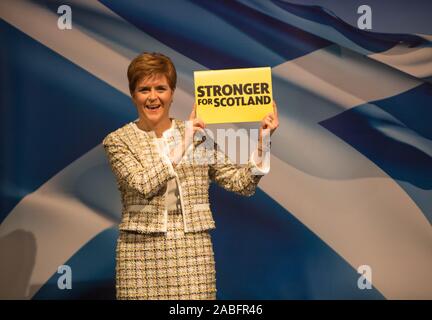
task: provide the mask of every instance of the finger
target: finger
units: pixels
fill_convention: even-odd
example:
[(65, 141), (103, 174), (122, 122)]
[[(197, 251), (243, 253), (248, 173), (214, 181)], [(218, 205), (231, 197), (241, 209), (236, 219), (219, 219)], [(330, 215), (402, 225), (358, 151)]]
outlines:
[(197, 126), (202, 127), (200, 128), (205, 128), (205, 124), (202, 119), (198, 118), (194, 119), (194, 125)]
[(273, 114), (270, 116), (269, 115), (269, 119), (273, 126), (274, 125), (278, 125), (279, 122), (277, 117)]
[(268, 128), (272, 131), (274, 131), (279, 125), (278, 121), (276, 120), (269, 120), (268, 123)]
[(275, 128), (279, 125), (279, 121), (277, 115), (277, 114), (272, 113), (270, 114), (269, 114), (267, 118), (270, 120), (272, 127), (276, 127)]
[(278, 120), (273, 113), (271, 114), (270, 114), (264, 119), (267, 121), (272, 125), (270, 126), (274, 126), (278, 124)]
[(279, 118), (277, 110), (277, 106), (275, 101), (273, 101), (273, 111), (274, 119), (275, 121), (279, 121)]
[(192, 111), (189, 117), (190, 120), (192, 120), (196, 118), (196, 103), (194, 103), (193, 106)]
[(264, 117), (261, 122), (263, 125), (264, 121), (267, 121), (271, 119), (272, 113), (269, 113), (265, 116)]
[(276, 119), (278, 116), (277, 105), (275, 101), (273, 99), (273, 114), (274, 112)]
[(263, 129), (271, 129), (272, 127), (272, 121), (271, 123), (270, 119), (266, 118), (265, 120), (264, 118), (264, 124)]

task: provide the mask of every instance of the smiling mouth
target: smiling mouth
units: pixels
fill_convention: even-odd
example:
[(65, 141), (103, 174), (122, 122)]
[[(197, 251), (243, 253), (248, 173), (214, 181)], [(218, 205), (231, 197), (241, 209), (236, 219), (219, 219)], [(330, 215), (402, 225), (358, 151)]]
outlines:
[(156, 110), (160, 108), (162, 106), (160, 105), (146, 105), (145, 108), (151, 110)]

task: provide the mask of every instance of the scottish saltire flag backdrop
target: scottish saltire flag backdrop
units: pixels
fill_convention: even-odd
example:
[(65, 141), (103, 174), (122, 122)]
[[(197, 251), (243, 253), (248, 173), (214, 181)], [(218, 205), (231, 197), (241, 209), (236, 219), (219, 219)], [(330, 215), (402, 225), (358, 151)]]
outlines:
[[(121, 207), (119, 194), (100, 142), (107, 134), (137, 117), (128, 93), (126, 69), (130, 60), (142, 51), (160, 51), (173, 59), (180, 76), (171, 112), (175, 117), (186, 119), (193, 103), (193, 70), (272, 66), (274, 96), (279, 106), (280, 126), (272, 138), (271, 172), (263, 178), (253, 198), (243, 198), (212, 185), (210, 198), (218, 229), (212, 231), (215, 249), (218, 299), (369, 299), (432, 298), (432, 59), (431, 36), (420, 34), (385, 34), (360, 30), (346, 23), (326, 8), (279, 1), (138, 1), (2, 1), (0, 5), (1, 193), (0, 222), (0, 298), (53, 299), (115, 298), (115, 250)], [(64, 3), (72, 8), (72, 30), (59, 30), (57, 9)], [(60, 265), (69, 265), (72, 271), (72, 290), (60, 290), (57, 284)], [(363, 265), (371, 266), (373, 288), (360, 290), (358, 268)]]

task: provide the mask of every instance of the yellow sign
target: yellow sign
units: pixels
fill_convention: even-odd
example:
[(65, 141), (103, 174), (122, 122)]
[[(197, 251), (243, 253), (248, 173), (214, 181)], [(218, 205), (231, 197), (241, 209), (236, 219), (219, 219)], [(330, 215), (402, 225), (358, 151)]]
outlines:
[(198, 71), (194, 72), (195, 87), (195, 96), (197, 108), (197, 116), (203, 120), (206, 124), (218, 123), (253, 122), (260, 121), (269, 113), (273, 112), (272, 99), (271, 67), (263, 67), (261, 68), (254, 68), (234, 69), (203, 71)]

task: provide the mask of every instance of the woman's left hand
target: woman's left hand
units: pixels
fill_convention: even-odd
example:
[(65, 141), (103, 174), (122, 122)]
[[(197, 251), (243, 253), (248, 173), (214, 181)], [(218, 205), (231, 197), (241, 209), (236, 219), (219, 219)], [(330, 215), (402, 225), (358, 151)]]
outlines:
[[(277, 110), (277, 106), (275, 102), (273, 102), (273, 112), (266, 115), (261, 122), (261, 126), (259, 130), (258, 145), (257, 152), (258, 159), (262, 159), (263, 151), (269, 151), (271, 143), (270, 141), (270, 137), (278, 127), (279, 123)], [(256, 160), (255, 162), (260, 169), (262, 165), (260, 160)], [(265, 139), (262, 138), (265, 137)]]
[[(269, 150), (271, 144), (270, 139), (270, 137), (278, 127), (279, 123), (276, 103), (273, 100), (273, 112), (266, 115), (263, 119), (261, 123), (261, 126), (259, 130), (258, 150), (258, 154), (261, 158), (262, 154), (262, 152), (265, 148), (265, 150)], [(263, 142), (263, 134), (264, 132), (267, 136), (269, 131), (270, 135)], [(265, 143), (265, 146), (262, 144)]]
[(265, 116), (261, 122), (261, 125), (259, 133), (260, 140), (261, 142), (262, 132), (265, 128), (266, 129), (270, 130), (270, 137), (274, 132), (277, 128), (278, 128), (279, 124), (277, 109), (277, 105), (273, 100), (273, 112)]

